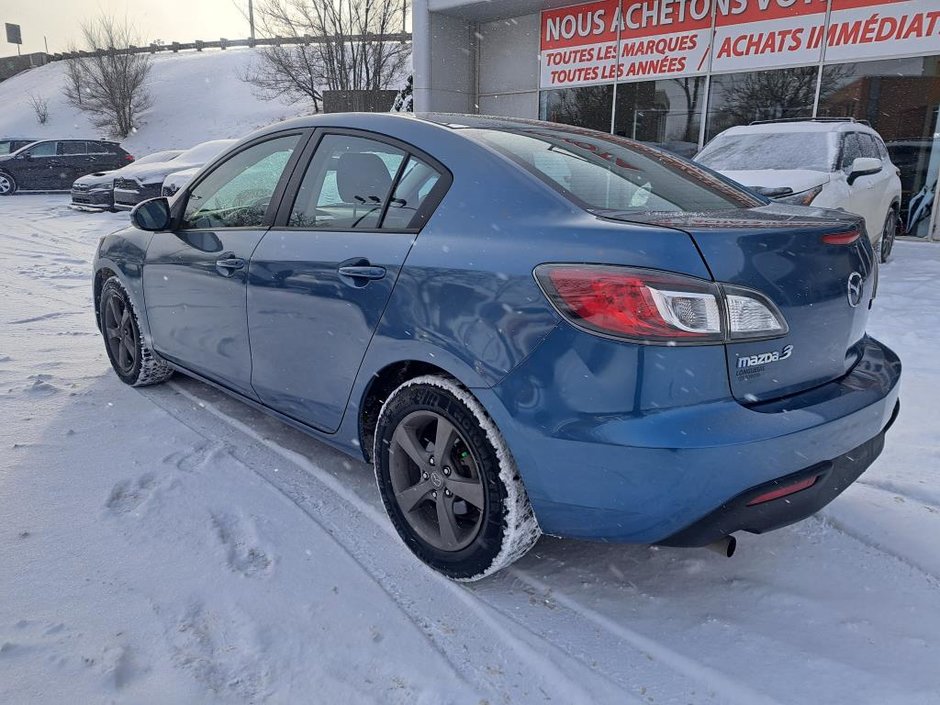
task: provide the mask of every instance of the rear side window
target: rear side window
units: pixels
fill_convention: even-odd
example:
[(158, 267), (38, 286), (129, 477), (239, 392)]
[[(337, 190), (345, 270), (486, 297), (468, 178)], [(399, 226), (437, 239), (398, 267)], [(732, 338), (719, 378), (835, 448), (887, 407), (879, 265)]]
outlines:
[(386, 215), (381, 225), (382, 229), (393, 230), (401, 230), (414, 227), (423, 206), (428, 202), (428, 198), (441, 181), (442, 175), (433, 167), (416, 157), (410, 156), (404, 168), (388, 206)]
[(364, 138), (345, 135), (326, 135), (320, 142), (305, 174), (291, 211), (288, 226), (301, 228), (341, 230), (377, 228), (392, 188), (407, 157), (404, 151), (382, 142)]
[(117, 154), (119, 150), (115, 145), (98, 142), (88, 142), (88, 152), (95, 154)]
[(218, 166), (196, 185), (189, 196), (182, 223), (183, 228), (206, 228), (255, 227), (261, 226), (274, 193), (301, 135), (291, 135), (265, 141), (242, 150)]
[(63, 156), (67, 156), (82, 155), (86, 154), (86, 143), (83, 141), (64, 141), (59, 143), (58, 148), (58, 155)]
[(52, 156), (56, 155), (56, 150), (57, 142), (42, 142), (29, 149), (28, 151), (30, 155), (35, 157), (48, 156)]
[(522, 130), (468, 129), (469, 135), (497, 149), (589, 210), (601, 212), (700, 212), (752, 207), (761, 203), (747, 193), (682, 159), (636, 143), (591, 133), (539, 128)]

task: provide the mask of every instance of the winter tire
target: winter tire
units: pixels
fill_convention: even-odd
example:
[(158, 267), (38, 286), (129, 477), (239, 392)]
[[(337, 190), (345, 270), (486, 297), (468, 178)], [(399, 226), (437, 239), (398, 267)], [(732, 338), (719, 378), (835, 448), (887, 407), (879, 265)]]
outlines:
[(125, 289), (117, 277), (111, 277), (104, 284), (100, 295), (99, 322), (107, 353), (114, 370), (121, 380), (130, 386), (145, 386), (163, 382), (171, 376), (174, 371), (164, 361), (160, 360), (146, 344), (141, 336), (137, 315)]
[(541, 533), (514, 461), (500, 433), (479, 402), (453, 380), (437, 376), (425, 376), (408, 381), (396, 389), (383, 404), (377, 426), (373, 458), (377, 482), (388, 515), (405, 544), (423, 562), (451, 579), (466, 581), (479, 580), (521, 558), (534, 545)]
[(880, 242), (880, 261), (883, 263), (887, 262), (891, 254), (897, 230), (898, 218), (897, 212), (892, 207), (887, 214)]
[(12, 175), (6, 173), (0, 172), (0, 196), (4, 196), (13, 195), (17, 189), (16, 181)]

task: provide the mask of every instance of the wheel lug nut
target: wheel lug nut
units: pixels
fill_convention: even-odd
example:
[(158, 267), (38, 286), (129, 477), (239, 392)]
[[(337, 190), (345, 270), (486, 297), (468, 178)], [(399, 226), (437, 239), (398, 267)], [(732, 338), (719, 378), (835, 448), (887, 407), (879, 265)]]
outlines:
[(445, 476), (449, 476), (451, 472), (451, 470), (450, 468), (445, 466), (443, 469), (443, 473)]
[(445, 489), (445, 491), (444, 493), (446, 497), (450, 497), (452, 494), (452, 493), (449, 489)]
[(435, 465), (435, 461), (433, 457), (430, 457), (428, 462), (429, 462), (430, 467)]
[(432, 493), (432, 499), (436, 499), (437, 497), (437, 493), (438, 492), (434, 491)]
[(425, 471), (422, 475), (422, 479), (426, 480), (429, 478), (429, 474), (426, 472)]

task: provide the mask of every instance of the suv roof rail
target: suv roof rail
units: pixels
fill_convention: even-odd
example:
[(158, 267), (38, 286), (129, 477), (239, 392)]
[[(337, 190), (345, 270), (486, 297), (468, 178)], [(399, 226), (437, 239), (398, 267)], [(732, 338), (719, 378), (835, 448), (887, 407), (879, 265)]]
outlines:
[(867, 120), (859, 120), (853, 117), (847, 116), (843, 117), (804, 117), (784, 118), (770, 119), (751, 121), (748, 125), (759, 125), (781, 123), (806, 122), (816, 122), (829, 123), (848, 122), (861, 124), (870, 127), (870, 122)]

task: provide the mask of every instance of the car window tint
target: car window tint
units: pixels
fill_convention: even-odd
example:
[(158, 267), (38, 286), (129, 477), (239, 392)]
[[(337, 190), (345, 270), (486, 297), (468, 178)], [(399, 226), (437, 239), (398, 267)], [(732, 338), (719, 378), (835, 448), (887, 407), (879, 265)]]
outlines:
[(441, 174), (434, 168), (416, 157), (411, 156), (404, 168), (395, 189), (381, 227), (385, 229), (400, 230), (414, 226), (415, 217), (434, 187), (441, 178)]
[(330, 229), (360, 229), (377, 227), (394, 180), (406, 156), (405, 152), (387, 144), (369, 139), (344, 135), (326, 135), (321, 141), (307, 169), (292, 208), (289, 223), (291, 227)]
[(861, 156), (861, 147), (856, 133), (849, 133), (844, 136), (842, 158), (841, 166), (843, 170), (849, 171), (855, 159)]
[(183, 219), (183, 228), (203, 228), (256, 227), (261, 225), (273, 194), (289, 160), (300, 139), (300, 135), (291, 135), (257, 144), (238, 153), (224, 162), (207, 175), (190, 193)]
[(41, 156), (52, 156), (56, 154), (57, 142), (42, 142), (29, 149), (29, 154), (34, 157)]
[(88, 142), (88, 153), (101, 154), (116, 154), (116, 149), (114, 146), (99, 142)]
[(517, 130), (467, 129), (467, 134), (498, 150), (587, 209), (594, 211), (643, 213), (653, 211), (688, 212), (724, 210), (755, 206), (753, 196), (683, 159), (665, 152), (617, 137), (572, 130), (538, 128)]
[(58, 149), (57, 153), (62, 156), (81, 155), (86, 154), (86, 146), (84, 141), (64, 141), (58, 143)]
[(0, 141), (0, 155), (8, 154), (16, 149), (14, 142), (8, 141)]

